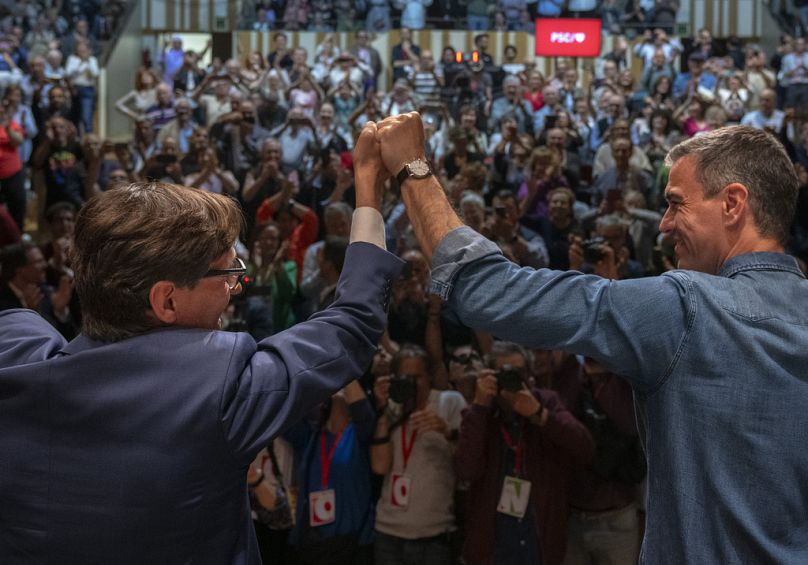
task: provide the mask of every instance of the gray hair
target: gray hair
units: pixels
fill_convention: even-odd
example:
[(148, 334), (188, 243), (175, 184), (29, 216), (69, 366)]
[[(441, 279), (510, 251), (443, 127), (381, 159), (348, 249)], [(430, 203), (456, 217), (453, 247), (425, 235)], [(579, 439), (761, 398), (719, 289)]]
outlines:
[(346, 217), (350, 221), (352, 217), (353, 211), (352, 207), (348, 203), (341, 201), (329, 203), (324, 210), (324, 215), (326, 215), (334, 213), (338, 213)]
[(478, 194), (474, 192), (470, 191), (464, 191), (461, 196), (460, 205), (461, 207), (466, 204), (472, 204), (484, 209), (485, 205), (484, 199)]
[(522, 83), (520, 81), (516, 76), (510, 75), (509, 75), (504, 78), (502, 85), (504, 89), (504, 87), (512, 84), (518, 86)]
[(619, 227), (623, 229), (623, 230), (627, 230), (630, 224), (618, 214), (608, 214), (600, 216), (596, 219), (596, 228), (607, 227)]
[(765, 131), (746, 126), (732, 126), (715, 130), (689, 139), (675, 146), (666, 156), (665, 163), (669, 168), (682, 158), (692, 155), (696, 158), (695, 176), (702, 185), (705, 198), (714, 198), (729, 184), (740, 183), (748, 189), (749, 203), (758, 231), (762, 236), (775, 239), (783, 244), (787, 243), (791, 223), (795, 212), (799, 184), (795, 169), (784, 148), (776, 138)]
[(532, 353), (521, 345), (513, 342), (505, 341), (494, 341), (492, 345), (491, 350), (486, 356), (487, 364), (489, 368), (495, 368), (495, 359), (513, 355), (520, 355), (525, 361), (525, 366), (528, 371), (532, 371), (533, 363), (533, 357)]

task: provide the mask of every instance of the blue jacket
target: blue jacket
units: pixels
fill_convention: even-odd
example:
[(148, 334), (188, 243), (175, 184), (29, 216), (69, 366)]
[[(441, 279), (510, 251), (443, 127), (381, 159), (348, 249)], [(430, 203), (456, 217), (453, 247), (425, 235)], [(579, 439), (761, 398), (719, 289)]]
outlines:
[(248, 503), (245, 471), (259, 450), (310, 410), (366, 370), (385, 326), (389, 290), (402, 262), (367, 242), (350, 244), (334, 305), (305, 322), (256, 344), (248, 334), (181, 328), (160, 329), (113, 344), (97, 343), (81, 335), (69, 344), (33, 311), (13, 310), (0, 312), (0, 561), (6, 565), (21, 563), (97, 564), (260, 564)]
[(439, 292), (464, 324), (532, 347), (560, 349), (592, 357), (629, 380), (633, 386), (648, 465), (647, 523), (641, 561), (652, 565), (769, 563), (808, 564), (808, 348), (808, 284), (793, 258), (781, 253), (751, 253), (730, 258), (717, 276), (689, 271), (674, 271), (658, 277), (619, 281), (568, 272), (520, 268), (504, 259), (495, 245), (465, 227), (447, 234), (433, 256), (433, 291)]

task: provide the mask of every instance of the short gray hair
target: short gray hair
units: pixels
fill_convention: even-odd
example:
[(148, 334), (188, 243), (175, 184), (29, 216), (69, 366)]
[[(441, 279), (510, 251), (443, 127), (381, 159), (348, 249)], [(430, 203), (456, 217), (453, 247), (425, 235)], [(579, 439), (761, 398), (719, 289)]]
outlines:
[(600, 216), (596, 219), (596, 228), (605, 227), (621, 227), (624, 231), (628, 229), (629, 223), (618, 214), (608, 214)]
[(520, 80), (515, 76), (513, 75), (509, 75), (504, 78), (502, 85), (504, 87), (510, 85), (520, 86), (521, 84)]
[(324, 212), (324, 216), (334, 213), (338, 213), (346, 217), (350, 221), (353, 213), (353, 209), (350, 205), (343, 201), (339, 201), (330, 203), (325, 207)]
[(485, 205), (484, 199), (478, 194), (474, 192), (470, 191), (464, 191), (461, 195), (460, 205), (461, 207), (466, 204), (472, 204), (484, 209)]
[(787, 243), (791, 223), (795, 212), (799, 184), (795, 169), (784, 148), (776, 138), (764, 131), (747, 126), (730, 126), (711, 131), (689, 139), (675, 146), (667, 155), (665, 164), (670, 167), (683, 158), (693, 154), (696, 158), (695, 176), (703, 186), (704, 196), (709, 199), (716, 196), (730, 183), (742, 183), (749, 191), (749, 203), (758, 231), (762, 236), (775, 239), (783, 244)]
[(533, 363), (533, 357), (532, 353), (521, 345), (513, 342), (495, 340), (492, 345), (491, 350), (486, 357), (487, 364), (489, 368), (495, 368), (495, 363), (497, 358), (515, 355), (520, 355), (525, 361), (525, 366), (528, 371), (532, 373)]

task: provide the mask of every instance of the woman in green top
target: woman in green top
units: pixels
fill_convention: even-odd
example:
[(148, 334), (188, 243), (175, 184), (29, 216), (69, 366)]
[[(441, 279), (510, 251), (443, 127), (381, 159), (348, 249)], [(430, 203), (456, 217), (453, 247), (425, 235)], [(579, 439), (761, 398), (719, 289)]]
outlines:
[[(292, 305), (297, 289), (296, 262), (287, 259), (288, 242), (281, 240), (279, 226), (271, 221), (258, 228), (247, 269), (246, 307), (243, 316), (250, 333), (257, 339), (285, 330), (296, 323)], [(266, 316), (271, 311), (271, 326), (266, 325)]]

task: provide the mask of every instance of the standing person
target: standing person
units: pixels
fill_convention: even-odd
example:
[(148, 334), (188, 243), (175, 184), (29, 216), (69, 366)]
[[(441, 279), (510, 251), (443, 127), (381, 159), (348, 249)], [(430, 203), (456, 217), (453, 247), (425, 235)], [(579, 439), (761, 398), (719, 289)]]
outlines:
[(465, 402), (460, 392), (433, 389), (426, 350), (414, 345), (405, 345), (396, 354), (390, 367), (393, 373), (388, 394), (378, 403), (384, 411), (378, 421), (371, 449), (371, 463), (374, 473), (385, 476), (377, 509), (374, 555), (376, 565), (450, 565), (452, 537), (455, 527), (453, 504), (455, 480), (452, 464), (452, 452)]
[(7, 111), (10, 118), (21, 126), (24, 134), (24, 139), (19, 148), (20, 157), (23, 163), (27, 163), (31, 155), (33, 148), (33, 139), (38, 135), (38, 131), (32, 110), (23, 100), (23, 93), (22, 88), (18, 85), (8, 85), (3, 94), (3, 104), (7, 104)]
[(470, 565), (560, 565), (564, 558), (567, 512), (567, 478), (572, 462), (582, 465), (591, 461), (593, 452), (592, 439), (583, 424), (570, 413), (554, 391), (529, 387), (529, 360), (527, 352), (516, 343), (494, 342), (487, 369), (477, 377), (473, 404), (464, 412), (454, 463), (458, 479), (469, 481), (469, 504), (466, 522), (467, 529), (463, 552), (464, 562)]
[(241, 228), (241, 212), (230, 198), (193, 189), (159, 183), (134, 185), (102, 193), (84, 207), (77, 220), (74, 259), (76, 289), (83, 307), (83, 334), (69, 344), (34, 312), (15, 310), (0, 313), (0, 448), (4, 454), (0, 486), (1, 555), (5, 564), (114, 562), (123, 564), (199, 562), (222, 564), (260, 562), (248, 504), (246, 476), (249, 465), (267, 443), (368, 367), (384, 328), (389, 289), (402, 264), (385, 250), (378, 188), (384, 180), (374, 138), (375, 126), (369, 123), (358, 140), (354, 159), (359, 210), (334, 305), (294, 328), (256, 344), (247, 334), (217, 331), (231, 295), (240, 292), (244, 267), (232, 248)]
[(0, 107), (0, 201), (5, 203), (11, 216), (14, 220), (21, 232), (25, 232), (24, 225), (26, 210), (25, 176), (19, 150), (24, 140), (24, 129), (9, 115), (8, 104), (4, 103)]
[(804, 108), (808, 101), (808, 52), (806, 52), (806, 41), (804, 37), (799, 37), (794, 39), (794, 48), (792, 52), (785, 55), (782, 60), (782, 67), (778, 75), (781, 85), (786, 88), (785, 107), (800, 107)]
[[(808, 512), (804, 477), (808, 464), (804, 430), (808, 429), (808, 399), (805, 374), (808, 316), (793, 306), (808, 301), (808, 285), (794, 258), (783, 254), (795, 208), (798, 183), (794, 168), (779, 141), (764, 132), (740, 125), (712, 131), (677, 145), (666, 158), (671, 168), (665, 195), (669, 207), (659, 226), (662, 233), (673, 238), (679, 269), (658, 277), (621, 281), (548, 270), (517, 269), (501, 256), (497, 247), (460, 223), (437, 180), (412, 162), (424, 154), (420, 117), (411, 114), (384, 120), (377, 132), (386, 169), (401, 174), (403, 199), (422, 250), (432, 261), (432, 289), (441, 294), (462, 323), (534, 347), (565, 350), (588, 356), (628, 379), (635, 392), (642, 439), (648, 462), (647, 520), (641, 563), (738, 563), (747, 562), (802, 563), (808, 561)], [(604, 259), (612, 268), (614, 255), (606, 248)]]
[(135, 73), (135, 88), (119, 99), (115, 104), (116, 109), (130, 118), (135, 121), (141, 119), (150, 108), (157, 103), (157, 93), (156, 88), (159, 80), (151, 69), (141, 68)]
[(640, 484), (645, 477), (646, 465), (638, 437), (631, 387), (626, 381), (588, 358), (569, 374), (563, 375), (558, 392), (567, 407), (589, 430), (595, 445), (595, 455), (588, 465), (574, 465), (567, 478), (569, 487), (568, 492), (569, 513), (567, 549), (564, 565), (593, 565), (601, 563), (637, 563), (640, 546), (640, 523), (638, 510), (640, 498)]
[(161, 64), (163, 69), (163, 83), (169, 86), (173, 86), (174, 82), (174, 78), (176, 74), (183, 65), (184, 59), (183, 41), (181, 36), (176, 34), (171, 37), (171, 41), (165, 43)]
[(301, 565), (370, 565), (373, 561), (373, 528), (374, 518), (369, 453), (375, 426), (375, 410), (358, 381), (354, 380), (324, 403), (320, 421), (313, 423), (301, 421), (284, 435), (300, 458), (296, 520), (288, 542), (294, 547)]
[(405, 79), (413, 72), (413, 68), (419, 60), (421, 51), (420, 47), (412, 42), (412, 31), (408, 28), (402, 27), (400, 31), (400, 42), (393, 47), (391, 53), (392, 77), (394, 82), (399, 79)]
[(370, 70), (371, 76), (368, 77), (368, 84), (378, 90), (379, 80), (379, 75), (381, 74), (383, 66), (381, 56), (378, 50), (370, 44), (370, 32), (363, 30), (356, 31), (356, 43), (348, 49), (352, 53), (357, 60), (363, 62)]

